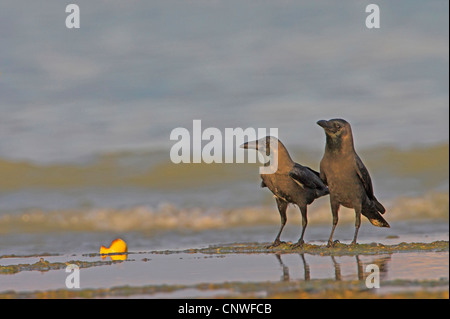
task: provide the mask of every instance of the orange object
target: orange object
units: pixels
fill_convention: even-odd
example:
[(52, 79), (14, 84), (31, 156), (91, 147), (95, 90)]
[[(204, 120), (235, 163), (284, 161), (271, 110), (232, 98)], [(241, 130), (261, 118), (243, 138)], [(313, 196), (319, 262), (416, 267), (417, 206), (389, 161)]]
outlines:
[(111, 260), (125, 260), (127, 257), (126, 252), (127, 254), (127, 246), (126, 242), (119, 238), (118, 238), (113, 241), (112, 242), (109, 248), (106, 247), (102, 245), (100, 249), (100, 254), (102, 255), (102, 259), (106, 258), (105, 254), (113, 254), (115, 255), (110, 255)]

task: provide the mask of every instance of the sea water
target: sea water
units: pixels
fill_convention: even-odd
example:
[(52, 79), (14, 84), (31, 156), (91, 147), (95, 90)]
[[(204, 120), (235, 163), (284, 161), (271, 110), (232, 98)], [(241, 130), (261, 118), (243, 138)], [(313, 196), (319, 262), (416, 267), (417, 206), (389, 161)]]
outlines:
[[(57, 1), (24, 4), (23, 0), (0, 4), (0, 178), (0, 254), (95, 252), (118, 236), (126, 239), (131, 250), (172, 249), (237, 241), (272, 241), (279, 228), (279, 215), (270, 192), (259, 187), (258, 166), (250, 164), (175, 164), (170, 161), (170, 132), (177, 127), (191, 127), (193, 120), (200, 119), (204, 127), (278, 128), (279, 136), (295, 161), (318, 170), (325, 143), (324, 131), (314, 123), (319, 119), (344, 118), (352, 124), (356, 148), (371, 174), (376, 196), (386, 207), (391, 229), (379, 229), (363, 223), (359, 240), (386, 240), (387, 236), (438, 236), (448, 240), (448, 131), (448, 2), (380, 1), (381, 28), (368, 30), (364, 23), (366, 16), (364, 3), (326, 1), (319, 3), (305, 1), (268, 3), (233, 1), (206, 3), (202, 1), (172, 2), (77, 1), (81, 11), (81, 29), (69, 30), (65, 27), (65, 6)], [(331, 224), (331, 215), (327, 197), (315, 201), (309, 208), (309, 223), (305, 239), (309, 241), (327, 240)], [(298, 208), (290, 207), (288, 214), (288, 225), (282, 239), (296, 241), (301, 231)], [(343, 209), (336, 236), (344, 241), (352, 238), (354, 213)]]

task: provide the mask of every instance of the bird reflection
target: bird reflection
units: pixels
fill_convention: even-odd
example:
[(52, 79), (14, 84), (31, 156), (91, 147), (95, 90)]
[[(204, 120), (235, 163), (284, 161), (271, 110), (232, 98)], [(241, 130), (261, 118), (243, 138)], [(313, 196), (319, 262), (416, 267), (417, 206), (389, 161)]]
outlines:
[(341, 271), (340, 264), (336, 261), (335, 256), (331, 256), (332, 261), (334, 266), (335, 277), (336, 281), (341, 281), (342, 279), (341, 275)]
[[(380, 279), (386, 278), (388, 268), (388, 264), (391, 259), (391, 255), (387, 255), (379, 256), (363, 262), (359, 254), (355, 256), (356, 268), (356, 272), (342, 277), (342, 266), (339, 260), (342, 256), (320, 256), (320, 258), (326, 258), (331, 257), (332, 265), (334, 272), (334, 278), (336, 281), (349, 280), (354, 280), (356, 276), (359, 281), (364, 281), (371, 272), (365, 272), (365, 267), (370, 264), (374, 264), (378, 266), (380, 273)], [(311, 279), (311, 266), (307, 261), (304, 253), (300, 253), (300, 264), (303, 271), (303, 280), (307, 281)], [(281, 267), (282, 271), (281, 281), (290, 281), (290, 277), (289, 268), (283, 261), (281, 254), (277, 253), (275, 255)], [(348, 268), (347, 264), (344, 268)], [(369, 257), (366, 254), (365, 257)], [(323, 265), (322, 261), (320, 264)]]
[[(275, 255), (282, 268), (283, 273), (281, 277), (281, 281), (288, 281), (290, 280), (289, 269), (283, 262), (280, 254)], [(301, 258), (304, 271), (304, 280), (310, 280), (310, 268), (305, 258), (304, 253), (300, 254), (299, 253), (300, 259)]]

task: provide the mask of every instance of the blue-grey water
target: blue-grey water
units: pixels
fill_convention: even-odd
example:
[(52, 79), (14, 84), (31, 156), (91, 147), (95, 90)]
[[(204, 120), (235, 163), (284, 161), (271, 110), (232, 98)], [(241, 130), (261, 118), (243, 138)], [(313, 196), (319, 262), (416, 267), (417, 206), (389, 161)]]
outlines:
[[(279, 136), (297, 160), (317, 170), (326, 140), (322, 129), (315, 124), (318, 119), (345, 118), (352, 124), (356, 147), (372, 175), (377, 196), (393, 211), (404, 211), (392, 220), (419, 216), (448, 220), (449, 52), (449, 3), (445, 1), (380, 1), (380, 29), (368, 29), (365, 25), (367, 1), (129, 1), (77, 1), (81, 14), (81, 28), (66, 29), (66, 3), (54, 0), (39, 1), (7, 0), (0, 3), (0, 222), (0, 252), (66, 251), (62, 233), (89, 238), (89, 245), (129, 233), (145, 235), (146, 245), (151, 246), (156, 237), (145, 232), (196, 231), (256, 224), (277, 225), (279, 217), (268, 190), (259, 189), (257, 166), (225, 164), (176, 165), (170, 162), (169, 151), (174, 142), (168, 139), (173, 128), (184, 127), (191, 131), (193, 119), (201, 119), (203, 128), (278, 128)], [(326, 200), (318, 203), (318, 220), (328, 226), (330, 222)], [(198, 235), (191, 243), (208, 243), (212, 237)], [(170, 247), (183, 246), (185, 235)], [(235, 238), (231, 230), (228, 241)]]

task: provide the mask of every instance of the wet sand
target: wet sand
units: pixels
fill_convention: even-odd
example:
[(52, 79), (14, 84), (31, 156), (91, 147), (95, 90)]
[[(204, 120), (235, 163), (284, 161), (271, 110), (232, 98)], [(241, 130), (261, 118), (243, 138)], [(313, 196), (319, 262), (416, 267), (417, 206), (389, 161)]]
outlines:
[[(0, 256), (0, 298), (286, 298), (449, 298), (449, 241), (436, 241), (426, 243), (402, 243), (387, 245), (376, 243), (360, 244), (355, 247), (345, 244), (338, 244), (333, 248), (327, 248), (322, 244), (308, 244), (301, 248), (294, 248), (288, 243), (275, 248), (266, 248), (267, 243), (232, 243), (192, 249), (137, 252), (128, 253), (125, 260), (113, 260), (116, 256), (108, 256), (104, 259), (98, 254), (12, 256)], [(66, 272), (67, 264), (77, 264), (80, 269), (80, 288), (70, 289), (66, 287), (66, 279), (71, 273)], [(380, 288), (368, 288), (365, 281), (371, 273), (367, 265), (375, 265), (380, 271)]]

